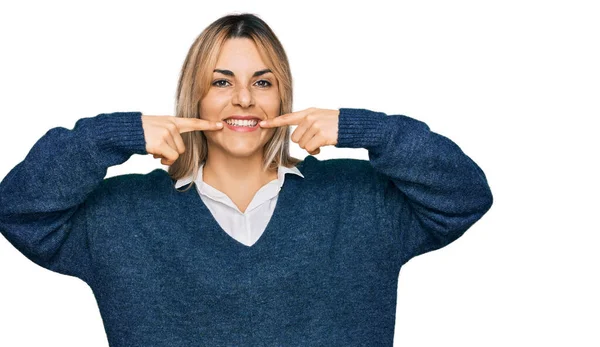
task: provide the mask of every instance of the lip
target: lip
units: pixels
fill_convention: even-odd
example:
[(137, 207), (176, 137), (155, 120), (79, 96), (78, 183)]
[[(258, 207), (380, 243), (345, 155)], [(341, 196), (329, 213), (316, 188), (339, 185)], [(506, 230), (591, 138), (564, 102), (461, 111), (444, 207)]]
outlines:
[(223, 119), (224, 120), (230, 119), (249, 120), (255, 119), (260, 122), (262, 119), (259, 117), (252, 115), (233, 115)]

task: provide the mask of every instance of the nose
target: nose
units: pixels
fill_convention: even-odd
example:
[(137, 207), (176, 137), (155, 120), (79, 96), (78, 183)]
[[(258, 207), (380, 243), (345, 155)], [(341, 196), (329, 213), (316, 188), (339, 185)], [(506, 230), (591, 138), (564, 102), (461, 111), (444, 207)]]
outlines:
[(254, 99), (251, 90), (249, 90), (246, 86), (239, 84), (240, 85), (236, 86), (232, 100), (233, 103), (240, 106), (244, 108), (246, 108), (254, 104)]

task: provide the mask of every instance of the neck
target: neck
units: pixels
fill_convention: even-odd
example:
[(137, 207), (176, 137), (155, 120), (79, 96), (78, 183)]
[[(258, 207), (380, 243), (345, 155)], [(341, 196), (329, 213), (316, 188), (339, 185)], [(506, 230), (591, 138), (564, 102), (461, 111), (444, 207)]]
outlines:
[(263, 160), (262, 155), (254, 155), (246, 157), (236, 157), (221, 155), (215, 155), (209, 151), (203, 167), (203, 180), (212, 186), (218, 189), (227, 187), (246, 188), (252, 189), (255, 187), (260, 187), (272, 180), (277, 178), (277, 170), (262, 171)]

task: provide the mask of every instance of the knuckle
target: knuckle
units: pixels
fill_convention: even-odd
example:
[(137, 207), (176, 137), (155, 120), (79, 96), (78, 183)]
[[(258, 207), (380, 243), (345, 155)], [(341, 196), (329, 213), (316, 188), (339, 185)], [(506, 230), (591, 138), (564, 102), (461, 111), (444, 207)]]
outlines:
[(148, 144), (146, 148), (146, 151), (151, 154), (158, 155), (159, 155), (159, 154), (154, 145), (150, 144)]
[(177, 127), (175, 123), (171, 122), (167, 123), (166, 126), (167, 130), (172, 131), (170, 132), (177, 131), (178, 128)]

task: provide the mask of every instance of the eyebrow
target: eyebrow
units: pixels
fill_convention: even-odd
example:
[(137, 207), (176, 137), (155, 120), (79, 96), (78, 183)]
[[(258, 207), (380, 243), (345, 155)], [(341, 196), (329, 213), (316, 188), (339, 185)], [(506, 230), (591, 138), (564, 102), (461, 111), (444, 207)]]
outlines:
[[(233, 72), (230, 70), (219, 69), (215, 69), (214, 72), (220, 73), (226, 75), (234, 77), (235, 76)], [(254, 77), (260, 76), (262, 75), (271, 72), (273, 72), (269, 69), (264, 69), (262, 70), (257, 71), (251, 76)]]

